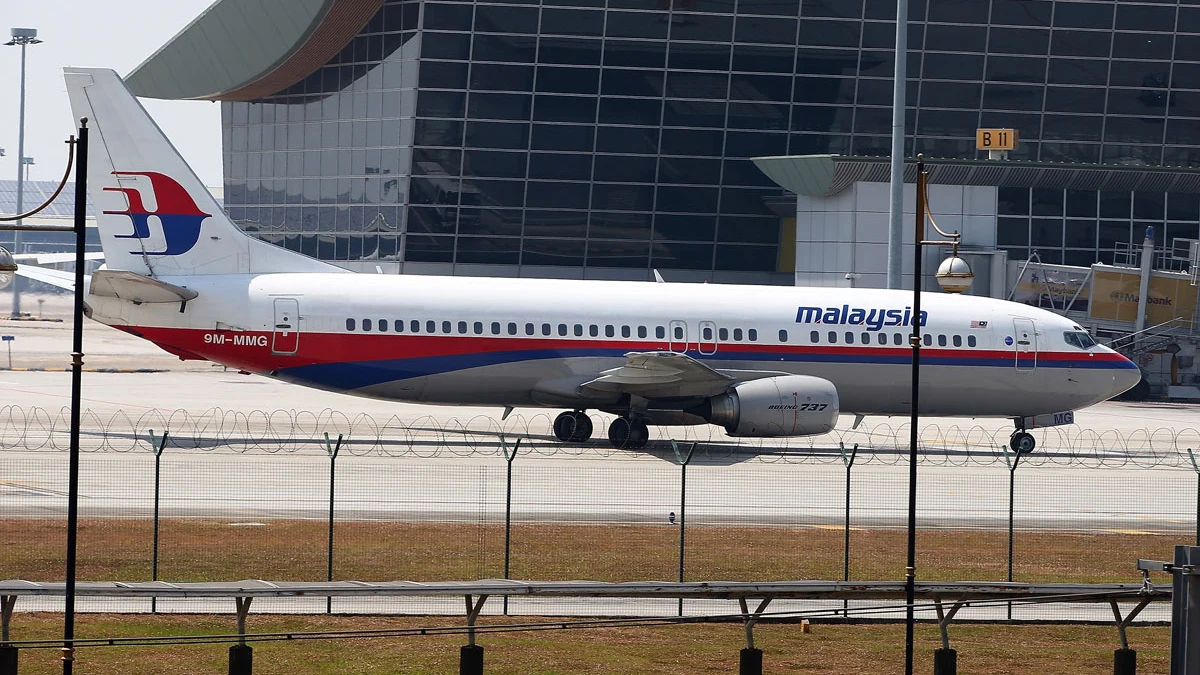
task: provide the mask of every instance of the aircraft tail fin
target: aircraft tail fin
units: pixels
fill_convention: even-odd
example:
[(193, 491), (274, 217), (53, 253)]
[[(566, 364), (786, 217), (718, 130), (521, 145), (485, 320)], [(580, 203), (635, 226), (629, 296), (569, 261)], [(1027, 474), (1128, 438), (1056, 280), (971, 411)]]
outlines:
[(73, 116), (88, 119), (89, 136), (88, 181), (107, 267), (153, 277), (264, 272), (338, 271), (342, 269), (249, 237), (233, 223), (115, 72), (107, 69), (66, 68), (65, 75)]

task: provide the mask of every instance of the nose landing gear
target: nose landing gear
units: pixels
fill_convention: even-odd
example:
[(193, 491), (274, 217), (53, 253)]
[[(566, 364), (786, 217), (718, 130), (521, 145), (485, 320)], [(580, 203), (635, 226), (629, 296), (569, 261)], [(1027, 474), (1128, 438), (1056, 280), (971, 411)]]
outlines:
[(615, 449), (640, 449), (645, 447), (649, 438), (648, 428), (645, 422), (637, 418), (619, 417), (613, 420), (609, 427), (608, 434), (610, 442)]
[(582, 411), (562, 412), (553, 422), (553, 431), (558, 440), (565, 442), (581, 443), (589, 440), (593, 432), (593, 424), (588, 415)]
[(1009, 447), (1018, 454), (1023, 454), (1032, 452), (1036, 446), (1036, 440), (1032, 435), (1023, 430), (1017, 430), (1010, 437)]

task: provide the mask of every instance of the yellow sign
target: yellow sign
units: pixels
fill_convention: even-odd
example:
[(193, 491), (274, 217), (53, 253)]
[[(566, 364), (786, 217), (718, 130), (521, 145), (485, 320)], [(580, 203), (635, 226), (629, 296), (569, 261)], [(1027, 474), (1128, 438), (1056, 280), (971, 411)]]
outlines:
[[(1135, 270), (1127, 272), (1110, 268), (1093, 267), (1091, 302), (1089, 306), (1089, 314), (1092, 318), (1136, 322), (1139, 302), (1140, 274)], [(1150, 326), (1168, 322), (1177, 317), (1191, 323), (1197, 301), (1197, 286), (1192, 286), (1188, 277), (1180, 274), (1153, 273), (1150, 279), (1145, 323)]]
[(1017, 147), (1018, 134), (1015, 129), (977, 129), (977, 135), (976, 137), (978, 150), (1013, 150)]

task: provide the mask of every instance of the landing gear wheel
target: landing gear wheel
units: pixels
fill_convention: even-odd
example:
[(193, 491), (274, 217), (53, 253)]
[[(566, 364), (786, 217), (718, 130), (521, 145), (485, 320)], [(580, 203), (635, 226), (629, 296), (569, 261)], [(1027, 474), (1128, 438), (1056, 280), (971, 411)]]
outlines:
[(553, 432), (560, 441), (580, 443), (588, 440), (591, 436), (593, 429), (593, 425), (588, 415), (581, 411), (564, 412), (557, 416), (553, 424)]
[(1036, 441), (1032, 435), (1024, 431), (1018, 431), (1013, 433), (1010, 439), (1010, 448), (1018, 454), (1024, 454), (1032, 452), (1036, 446)]
[(642, 420), (619, 417), (613, 420), (609, 427), (608, 436), (613, 447), (619, 449), (640, 449), (645, 447), (649, 438), (649, 432), (646, 423)]

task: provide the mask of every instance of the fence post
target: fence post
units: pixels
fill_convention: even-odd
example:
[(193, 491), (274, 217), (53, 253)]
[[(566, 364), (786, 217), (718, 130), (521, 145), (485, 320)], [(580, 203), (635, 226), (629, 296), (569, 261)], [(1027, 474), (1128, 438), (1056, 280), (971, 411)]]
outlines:
[[(160, 479), (161, 457), (168, 439), (169, 431), (165, 431), (160, 441), (156, 439), (153, 429), (149, 429), (149, 436), (155, 456), (154, 475), (153, 520), (152, 551), (152, 581), (158, 581), (158, 573), (159, 531), (160, 519)], [(156, 614), (156, 597), (151, 597), (151, 612)]]
[[(851, 470), (857, 454), (858, 444), (854, 444), (851, 452), (848, 457), (844, 447), (844, 443), (839, 442), (839, 451), (846, 470), (845, 481), (844, 541), (843, 581), (849, 581), (850, 547), (851, 492)], [(848, 599), (843, 599), (844, 614), (848, 617)]]
[[(679, 541), (678, 581), (683, 584), (685, 573), (686, 488), (687, 467), (693, 456), (697, 443), (693, 442), (685, 455), (681, 454), (680, 450), (676, 442), (672, 439), (671, 444), (676, 457), (681, 467), (681, 481), (679, 527), (680, 532)], [(678, 600), (678, 616), (682, 616), (683, 600), (681, 596)]]
[[(502, 433), (499, 437), (502, 450), (507, 464), (506, 486), (505, 523), (504, 564), (504, 579), (510, 579), (511, 541), (511, 513), (512, 491), (512, 476), (513, 462), (519, 449), (521, 440), (519, 437), (510, 453), (509, 449)], [(505, 595), (503, 601), (503, 615), (508, 616), (509, 596)]]
[[(1009, 448), (1006, 444), (1002, 449), (1009, 472), (1008, 515), (1008, 535), (1007, 582), (1013, 582), (1014, 542), (1014, 505), (1015, 483), (1015, 473), (1021, 457), (1021, 453), (1010, 453)], [(1012, 620), (1012, 603), (1007, 602), (1007, 619)]]
[(1200, 546), (1200, 466), (1197, 461), (1192, 449), (1186, 449), (1192, 465), (1197, 475), (1197, 488), (1196, 511), (1195, 528), (1196, 546)]
[[(327, 581), (332, 581), (333, 571), (334, 537), (335, 473), (336, 461), (343, 439), (343, 435), (339, 433), (336, 444), (331, 445), (328, 432), (324, 432), (324, 437), (326, 450), (330, 460), (329, 480), (327, 560)], [(331, 613), (332, 596), (327, 596), (327, 614)]]

